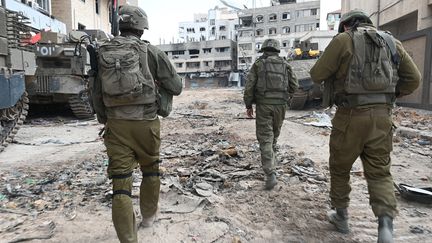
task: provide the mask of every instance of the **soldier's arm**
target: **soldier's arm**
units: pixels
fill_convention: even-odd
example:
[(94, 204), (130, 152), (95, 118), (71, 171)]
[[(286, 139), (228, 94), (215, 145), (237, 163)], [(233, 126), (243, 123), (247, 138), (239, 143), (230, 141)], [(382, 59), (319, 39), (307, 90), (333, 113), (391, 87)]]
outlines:
[(245, 86), (244, 95), (243, 97), (246, 108), (248, 109), (252, 108), (252, 104), (254, 103), (255, 97), (255, 88), (258, 76), (257, 73), (257, 68), (256, 63), (254, 63), (251, 68), (247, 76)]
[(148, 64), (151, 72), (154, 78), (160, 85), (163, 88), (169, 93), (173, 95), (179, 95), (182, 91), (182, 81), (180, 77), (176, 72), (175, 69), (164, 52), (160, 50), (156, 47), (148, 44), (149, 56), (149, 62)]
[(322, 81), (331, 79), (332, 77), (336, 77), (344, 75), (347, 71), (342, 69), (347, 69), (352, 57), (352, 41), (347, 33), (341, 33), (333, 38), (327, 47), (322, 55), (315, 64), (310, 71), (311, 77), (314, 82), (320, 84)]
[(288, 73), (289, 81), (288, 93), (291, 94), (295, 93), (297, 90), (299, 86), (297, 78), (295, 74), (292, 69), (292, 67), (288, 64), (287, 64), (288, 66), (288, 70), (287, 68)]
[(105, 107), (103, 102), (102, 91), (102, 86), (100, 78), (98, 76), (90, 80), (91, 104), (92, 103), (93, 108), (96, 113), (98, 122), (104, 124), (106, 123), (107, 119), (105, 111)]
[(401, 43), (397, 39), (396, 43), (398, 52), (400, 56), (400, 63), (399, 67), (398, 72), (399, 79), (396, 88), (396, 93), (397, 97), (401, 97), (412, 93), (416, 89), (418, 88), (421, 78), (421, 74), (417, 67), (412, 59), (403, 47)]

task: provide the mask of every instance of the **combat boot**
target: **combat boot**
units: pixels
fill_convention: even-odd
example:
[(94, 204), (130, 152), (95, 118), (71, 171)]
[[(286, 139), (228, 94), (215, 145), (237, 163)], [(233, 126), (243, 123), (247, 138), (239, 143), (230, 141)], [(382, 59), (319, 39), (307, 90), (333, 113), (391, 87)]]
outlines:
[(336, 228), (338, 232), (346, 234), (349, 233), (348, 217), (348, 213), (347, 208), (337, 208), (336, 211), (333, 211), (328, 214), (328, 219)]
[(147, 218), (143, 218), (140, 224), (140, 227), (145, 228), (152, 227), (155, 221), (156, 216), (156, 212), (155, 214)]
[(277, 183), (277, 181), (275, 173), (271, 173), (269, 176), (268, 174), (266, 180), (265, 185), (265, 189), (268, 190), (272, 190)]
[(387, 216), (380, 216), (378, 219), (378, 243), (393, 243), (393, 220), (391, 217)]

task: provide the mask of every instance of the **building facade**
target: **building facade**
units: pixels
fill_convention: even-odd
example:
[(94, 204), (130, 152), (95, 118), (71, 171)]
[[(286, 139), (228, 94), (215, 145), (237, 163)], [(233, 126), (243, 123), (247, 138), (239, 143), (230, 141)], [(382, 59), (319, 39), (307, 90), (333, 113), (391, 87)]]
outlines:
[(360, 9), (369, 14), (372, 21), (378, 29), (390, 31), (394, 36), (400, 40), (422, 73), (422, 80), (419, 88), (411, 95), (398, 99), (398, 103), (404, 105), (432, 110), (432, 0), (410, 0), (398, 1), (388, 0), (368, 1), (342, 0), (342, 14), (354, 9)]
[(231, 72), (236, 70), (237, 66), (236, 62), (237, 58), (237, 53), (236, 42), (226, 39), (222, 40), (204, 41), (158, 45), (157, 47), (166, 53), (173, 64), (178, 74), (185, 78), (184, 79), (186, 88), (201, 87), (214, 87), (227, 86), (229, 78)]
[(229, 8), (223, 8), (215, 7), (214, 9), (210, 9), (207, 14), (194, 14), (194, 20), (189, 22), (179, 22), (179, 34), (180, 42), (194, 42), (198, 41), (221, 40), (226, 40), (224, 39), (232, 40), (236, 40), (236, 28), (238, 25), (238, 20), (236, 12), (228, 9)]
[(30, 26), (38, 30), (49, 30), (64, 34), (66, 34), (66, 25), (61, 21), (54, 16), (52, 12), (52, 0), (40, 0), (36, 1), (24, 0), (5, 0), (5, 7), (10, 10), (22, 13), (23, 15), (27, 17), (30, 23)]
[[(279, 40), (281, 45), (281, 56), (287, 56), (296, 43), (300, 42), (307, 35), (311, 38), (311, 34), (320, 28), (320, 1), (283, 1), (281, 0), (268, 7), (241, 10), (239, 13), (240, 25), (238, 29), (238, 69), (247, 71), (258, 56), (257, 52), (265, 39), (270, 38)], [(324, 48), (330, 40), (326, 41), (319, 45), (320, 50)], [(325, 34), (328, 35), (327, 39), (331, 39), (334, 34)]]
[(51, 0), (51, 4), (52, 14), (66, 24), (67, 33), (72, 30), (89, 29), (99, 29), (105, 31), (106, 33), (110, 33), (110, 18), (111, 0)]

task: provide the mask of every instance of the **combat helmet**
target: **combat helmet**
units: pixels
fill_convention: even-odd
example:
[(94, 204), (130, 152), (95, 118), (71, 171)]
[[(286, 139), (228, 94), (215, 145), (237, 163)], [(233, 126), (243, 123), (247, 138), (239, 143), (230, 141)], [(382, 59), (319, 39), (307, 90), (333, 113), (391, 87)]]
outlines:
[(356, 18), (362, 20), (363, 20), (364, 23), (372, 24), (372, 22), (368, 15), (364, 12), (362, 10), (354, 9), (356, 10), (352, 10), (342, 15), (339, 25), (338, 30), (339, 34), (340, 33), (344, 32), (344, 24), (354, 18)]
[(270, 51), (280, 52), (280, 45), (278, 40), (274, 39), (266, 39), (263, 43), (259, 51), (259, 52)]
[(122, 29), (132, 29), (141, 30), (148, 29), (148, 23), (147, 16), (143, 9), (137, 6), (125, 5), (119, 7), (119, 13), (118, 11), (119, 19), (119, 28)]

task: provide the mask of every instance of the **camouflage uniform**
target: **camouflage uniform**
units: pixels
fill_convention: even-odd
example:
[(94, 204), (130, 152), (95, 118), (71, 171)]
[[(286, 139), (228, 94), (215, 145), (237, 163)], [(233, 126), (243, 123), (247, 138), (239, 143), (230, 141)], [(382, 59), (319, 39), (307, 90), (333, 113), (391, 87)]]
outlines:
[(288, 97), (295, 92), (298, 87), (298, 82), (287, 61), (283, 61), (285, 68), (285, 79), (288, 79), (288, 84), (285, 91), (284, 98), (271, 98), (266, 95), (264, 90), (265, 88), (258, 85), (259, 76), (265, 72), (263, 59), (270, 57), (277, 57), (281, 60), (284, 60), (278, 54), (277, 50), (269, 50), (264, 50), (263, 54), (252, 66), (248, 74), (244, 94), (244, 101), (247, 109), (252, 109), (252, 104), (256, 103), (256, 135), (260, 146), (262, 166), (264, 171), (267, 176), (274, 174), (276, 146), (277, 140), (280, 134), (287, 107)]
[[(159, 175), (160, 123), (157, 114), (158, 107), (157, 103), (146, 105), (130, 105), (114, 107), (105, 107), (102, 96), (101, 80), (95, 79), (92, 95), (93, 103), (99, 122), (104, 123), (106, 130), (104, 136), (104, 141), (109, 159), (108, 172), (109, 178), (113, 179), (113, 191), (112, 214), (113, 222), (120, 242), (137, 242), (137, 227), (131, 198), (132, 186), (132, 172), (139, 165), (143, 175), (140, 189), (140, 208), (143, 219), (152, 217), (156, 214), (159, 197), (160, 180)], [(152, 76), (157, 83), (172, 95), (179, 95), (182, 90), (182, 82), (165, 53), (148, 43), (148, 58), (147, 62)], [(128, 38), (139, 38), (125, 31), (122, 35)]]
[[(395, 40), (397, 52), (400, 58), (400, 66), (396, 67), (399, 78), (397, 82), (395, 92), (391, 94), (364, 94), (360, 100), (360, 95), (349, 95), (349, 99), (357, 100), (359, 105), (350, 106), (345, 103), (344, 93), (345, 81), (349, 71), (354, 51), (352, 36), (347, 32), (343, 32), (334, 37), (321, 57), (310, 71), (312, 79), (317, 83), (325, 81), (333, 87), (332, 95), (338, 108), (332, 122), (333, 127), (330, 138), (330, 156), (329, 160), (331, 179), (330, 195), (332, 206), (338, 209), (347, 209), (349, 202), (349, 194), (351, 190), (349, 182), (351, 166), (360, 155), (362, 161), (370, 198), (370, 204), (376, 217), (388, 216), (392, 219), (397, 213), (395, 196), (393, 186), (393, 179), (390, 171), (391, 165), (390, 154), (392, 147), (393, 124), (391, 116), (394, 99), (411, 93), (418, 87), (421, 78), (419, 71), (413, 61), (399, 41)], [(375, 95), (386, 98), (382, 102), (374, 101)], [(362, 23), (359, 27), (373, 28), (372, 24)], [(348, 215), (345, 210), (344, 214), (343, 218)], [(353, 10), (353, 14), (359, 14)], [(346, 232), (348, 228), (346, 223)], [(358, 13), (363, 16), (362, 12)]]

